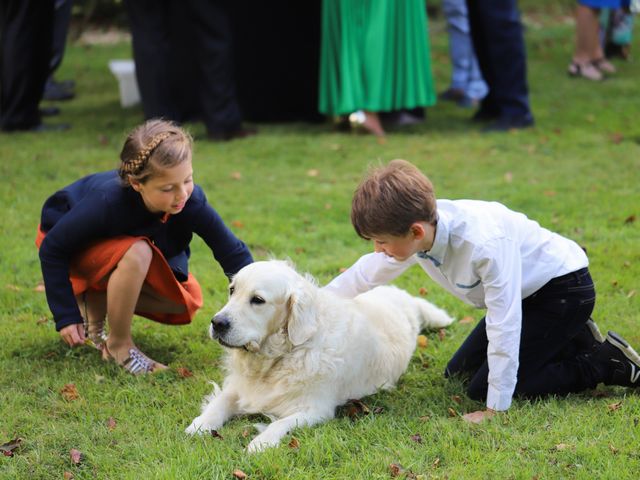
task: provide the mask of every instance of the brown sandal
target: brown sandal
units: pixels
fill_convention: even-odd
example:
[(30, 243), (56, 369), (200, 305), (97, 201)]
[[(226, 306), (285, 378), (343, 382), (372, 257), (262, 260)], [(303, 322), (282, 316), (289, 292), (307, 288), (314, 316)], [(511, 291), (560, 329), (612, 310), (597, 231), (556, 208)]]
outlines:
[(117, 363), (127, 371), (134, 375), (138, 375), (148, 373), (154, 373), (158, 371), (166, 369), (167, 367), (151, 359), (136, 348), (129, 349), (129, 357), (121, 363), (117, 361), (115, 357), (110, 353), (105, 342), (102, 347), (102, 356), (105, 361), (110, 361), (112, 360)]

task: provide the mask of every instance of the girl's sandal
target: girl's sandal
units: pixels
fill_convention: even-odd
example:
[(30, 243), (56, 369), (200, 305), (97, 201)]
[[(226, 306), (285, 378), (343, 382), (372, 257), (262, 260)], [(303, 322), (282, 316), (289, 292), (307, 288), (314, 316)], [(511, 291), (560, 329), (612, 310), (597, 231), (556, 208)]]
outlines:
[(594, 81), (600, 81), (604, 78), (602, 72), (591, 63), (580, 63), (573, 61), (568, 68), (568, 74), (573, 77), (582, 77)]
[(592, 65), (600, 71), (609, 74), (613, 74), (617, 72), (616, 67), (605, 58), (604, 57), (591, 61)]
[(129, 349), (129, 357), (120, 363), (116, 359), (109, 351), (105, 342), (102, 348), (102, 355), (104, 360), (108, 361), (112, 360), (118, 364), (131, 374), (136, 375), (157, 372), (168, 368), (166, 366), (152, 360), (136, 348)]

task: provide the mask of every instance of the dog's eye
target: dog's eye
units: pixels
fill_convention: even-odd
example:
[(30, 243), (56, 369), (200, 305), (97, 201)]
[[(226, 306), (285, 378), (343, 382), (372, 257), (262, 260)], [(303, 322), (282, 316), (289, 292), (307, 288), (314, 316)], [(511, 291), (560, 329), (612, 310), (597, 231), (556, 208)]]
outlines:
[(266, 301), (262, 298), (258, 296), (253, 296), (250, 301), (251, 304), (264, 304), (265, 302)]
[(234, 292), (235, 288), (234, 287), (230, 287), (229, 290), (229, 295), (231, 296)]

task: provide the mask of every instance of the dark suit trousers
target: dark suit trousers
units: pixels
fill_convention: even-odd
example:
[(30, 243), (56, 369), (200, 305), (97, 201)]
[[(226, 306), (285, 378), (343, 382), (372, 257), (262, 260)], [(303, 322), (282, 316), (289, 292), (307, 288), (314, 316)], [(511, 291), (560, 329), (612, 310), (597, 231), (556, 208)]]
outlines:
[(481, 109), (501, 117), (513, 118), (531, 115), (529, 104), (526, 71), (526, 54), (522, 26), (516, 0), (467, 0), (471, 36), (482, 74), (489, 88), (488, 95), (481, 101)]
[(1, 0), (0, 5), (0, 124), (0, 128), (4, 130), (26, 129), (39, 125), (41, 121), (38, 106), (42, 96), (45, 82), (49, 72), (49, 62), (51, 57), (53, 1), (31, 0)]

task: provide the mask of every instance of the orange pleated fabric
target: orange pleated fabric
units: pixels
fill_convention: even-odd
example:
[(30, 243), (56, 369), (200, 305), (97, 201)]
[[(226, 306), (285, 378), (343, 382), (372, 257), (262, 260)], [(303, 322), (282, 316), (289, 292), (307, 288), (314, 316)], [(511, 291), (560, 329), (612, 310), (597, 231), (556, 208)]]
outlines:
[[(153, 257), (145, 281), (157, 294), (177, 304), (185, 306), (186, 311), (178, 314), (141, 312), (136, 310), (136, 314), (164, 324), (178, 325), (190, 323), (196, 312), (203, 305), (201, 287), (195, 277), (190, 272), (186, 282), (178, 282), (161, 251), (146, 237), (121, 236), (93, 242), (84, 250), (73, 258), (70, 265), (70, 279), (74, 294), (78, 295), (90, 289), (104, 291), (107, 287), (106, 279), (133, 243), (142, 240), (147, 241), (153, 251)], [(36, 243), (38, 249), (46, 235), (38, 228)]]

